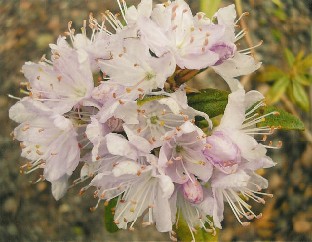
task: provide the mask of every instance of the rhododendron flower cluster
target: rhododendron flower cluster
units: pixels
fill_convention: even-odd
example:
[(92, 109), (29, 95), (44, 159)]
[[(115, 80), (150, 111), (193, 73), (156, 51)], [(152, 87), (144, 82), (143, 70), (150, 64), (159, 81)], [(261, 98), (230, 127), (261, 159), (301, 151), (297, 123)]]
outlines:
[[(10, 118), (20, 124), (14, 129), (13, 137), (21, 143), (22, 155), (29, 161), (20, 168), (25, 174), (39, 169), (44, 171), (38, 180), (46, 180), (52, 184), (52, 194), (57, 200), (64, 196), (72, 181), (73, 172), (80, 168), (80, 178), (73, 182), (78, 186), (84, 183), (81, 192), (93, 190), (97, 200), (95, 208), (102, 202), (106, 204), (117, 198), (113, 222), (121, 229), (132, 229), (138, 218), (142, 216), (144, 225), (155, 224), (158, 231), (169, 232), (171, 238), (175, 239), (173, 229), (181, 216), (186, 221), (191, 233), (200, 228), (215, 234), (215, 227), (220, 228), (223, 219), (224, 205), (230, 206), (241, 225), (247, 225), (251, 219), (262, 216), (252, 211), (249, 202), (264, 203), (264, 197), (272, 195), (259, 191), (268, 187), (268, 181), (255, 172), (259, 169), (274, 166), (274, 162), (266, 155), (267, 147), (254, 137), (272, 133), (269, 127), (259, 128), (255, 125), (264, 118), (255, 112), (263, 105), (263, 96), (257, 91), (246, 92), (235, 77), (251, 73), (261, 66), (249, 53), (249, 49), (239, 50), (235, 42), (244, 36), (244, 31), (236, 32), (237, 18), (234, 5), (219, 9), (211, 19), (200, 13), (193, 15), (187, 3), (182, 0), (153, 5), (152, 0), (142, 0), (138, 6), (127, 7), (126, 3), (117, 0), (120, 10), (119, 16), (106, 11), (100, 23), (90, 14), (88, 30), (85, 22), (81, 33), (76, 33), (69, 22), (67, 37), (59, 37), (56, 44), (50, 44), (52, 58), (43, 57), (39, 63), (28, 62), (21, 68), (27, 80), (23, 84), (28, 95), (20, 99), (9, 111)], [(189, 106), (185, 78), (195, 70), (199, 71), (212, 67), (229, 85), (231, 92), (220, 124), (214, 127), (208, 115)], [(206, 120), (206, 129), (201, 129), (197, 124), (197, 119)]]

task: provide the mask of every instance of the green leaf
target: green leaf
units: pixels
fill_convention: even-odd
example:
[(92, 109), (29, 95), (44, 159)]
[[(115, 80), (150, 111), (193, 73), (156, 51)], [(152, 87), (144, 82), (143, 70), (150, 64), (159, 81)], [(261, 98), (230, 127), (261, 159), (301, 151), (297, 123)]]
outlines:
[[(182, 216), (180, 216), (178, 221), (178, 225), (176, 230), (177, 236), (178, 241), (187, 242), (193, 241), (193, 239), (189, 228), (187, 224)], [(218, 241), (217, 235), (213, 235), (212, 233), (207, 232), (204, 230), (199, 228), (196, 233), (194, 232), (195, 241), (202, 242)]]
[(110, 200), (107, 206), (105, 206), (104, 213), (104, 220), (105, 226), (108, 232), (113, 233), (118, 231), (119, 229), (115, 223), (114, 222), (114, 215), (113, 211), (116, 206), (118, 198), (113, 198), (115, 199)]
[(204, 112), (209, 115), (210, 118), (217, 116), (223, 113), (227, 104), (229, 92), (215, 89), (204, 89), (197, 93), (188, 94), (188, 105), (196, 109), (196, 110)]
[(270, 89), (266, 96), (267, 100), (268, 103), (272, 104), (278, 101), (284, 93), (286, 89), (290, 82), (288, 76), (283, 76), (274, 83), (274, 84)]
[(302, 121), (300, 119), (293, 115), (281, 109), (277, 108), (273, 106), (268, 106), (258, 110), (258, 111), (260, 115), (264, 115), (273, 112), (277, 112), (277, 114), (273, 114), (266, 117), (264, 121), (257, 124), (258, 127), (263, 127), (267, 126), (272, 127), (278, 127), (279, 129), (286, 130), (304, 130), (304, 125)]
[(292, 67), (295, 60), (295, 57), (291, 51), (287, 48), (285, 48), (284, 52), (286, 60), (287, 60), (289, 66)]
[(294, 77), (293, 81), (297, 82), (302, 85), (306, 86), (310, 86), (312, 83), (312, 76), (308, 75), (298, 75), (294, 76)]
[(297, 71), (301, 74), (308, 74), (310, 69), (312, 68), (312, 54), (308, 54), (310, 55), (307, 55), (304, 59), (300, 60), (296, 63), (296, 67)]
[(308, 111), (309, 109), (309, 99), (307, 94), (304, 88), (301, 84), (297, 82), (293, 82), (293, 96), (295, 101), (304, 111)]
[(157, 96), (146, 96), (142, 99), (138, 99), (137, 101), (137, 105), (140, 106), (141, 106), (148, 102), (158, 100), (166, 97), (168, 97), (163, 95), (159, 95)]
[(259, 74), (257, 80), (263, 82), (275, 81), (276, 80), (282, 78), (280, 77), (285, 77), (287, 74), (275, 66), (268, 66), (263, 70), (260, 75)]
[(221, 0), (200, 0), (200, 10), (203, 12), (210, 18), (215, 14), (218, 9), (221, 2)]

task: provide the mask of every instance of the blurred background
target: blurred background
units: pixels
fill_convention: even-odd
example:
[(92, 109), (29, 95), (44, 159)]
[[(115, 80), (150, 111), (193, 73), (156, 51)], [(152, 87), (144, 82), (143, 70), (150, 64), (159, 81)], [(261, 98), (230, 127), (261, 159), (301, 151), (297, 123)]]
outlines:
[[(283, 147), (279, 150), (270, 150), (269, 153), (277, 164), (273, 169), (258, 172), (269, 180), (269, 188), (267, 192), (275, 194), (272, 199), (268, 199), (266, 204), (253, 207), (258, 212), (262, 212), (264, 217), (243, 228), (236, 220), (229, 208), (227, 208), (222, 230), (216, 240), (223, 241), (312, 241), (312, 137), (311, 106), (312, 90), (311, 86), (312, 46), (312, 1), (278, 0), (238, 0), (232, 1), (206, 0), (200, 1), (188, 1), (194, 13), (204, 11), (210, 14), (217, 8), (236, 2), (238, 13), (249, 11), (249, 16), (243, 18), (241, 25), (249, 30), (246, 38), (240, 41), (242, 48), (257, 45), (261, 39), (265, 42), (253, 51), (254, 56), (263, 63), (263, 68), (253, 75), (241, 78), (247, 89), (257, 89), (266, 94), (268, 103), (277, 105), (300, 117), (304, 122), (307, 128), (305, 132), (277, 132), (269, 139), (273, 141), (283, 140)], [(117, 11), (117, 2), (109, 0), (0, 0), (0, 173), (0, 241), (169, 241), (168, 235), (156, 232), (152, 227), (143, 229), (139, 227), (133, 232), (125, 231), (110, 234), (104, 230), (104, 209), (101, 205), (94, 213), (89, 210), (96, 202), (91, 193), (87, 193), (83, 196), (78, 195), (79, 187), (71, 189), (63, 199), (55, 201), (51, 194), (49, 182), (31, 183), (38, 174), (22, 175), (18, 173), (23, 160), (20, 156), (19, 144), (11, 139), (9, 135), (16, 125), (8, 119), (8, 109), (16, 101), (7, 97), (8, 93), (20, 97), (19, 82), (25, 80), (20, 70), (25, 61), (39, 61), (43, 54), (49, 54), (48, 44), (55, 42), (58, 36), (66, 31), (68, 21), (72, 20), (75, 28), (79, 30), (83, 20), (88, 18), (90, 11), (100, 20), (100, 13), (108, 9)], [(208, 71), (203, 73), (194, 80), (193, 85), (218, 86), (223, 82)], [(288, 83), (279, 81), (286, 76)], [(139, 1), (127, 1), (129, 5)]]

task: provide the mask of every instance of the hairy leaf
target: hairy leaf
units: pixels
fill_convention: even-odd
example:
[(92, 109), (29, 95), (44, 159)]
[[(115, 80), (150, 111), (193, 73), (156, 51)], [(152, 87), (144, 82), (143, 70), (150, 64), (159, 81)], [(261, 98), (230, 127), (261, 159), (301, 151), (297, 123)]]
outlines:
[(104, 215), (105, 216), (104, 219), (105, 226), (107, 231), (111, 233), (117, 232), (119, 230), (115, 223), (114, 222), (114, 216), (113, 211), (117, 203), (117, 199), (119, 198), (115, 198), (111, 200), (110, 200), (107, 206), (105, 206)]
[(202, 90), (198, 93), (193, 93), (188, 95), (188, 103), (189, 105), (197, 110), (204, 112), (209, 115), (210, 118), (217, 116), (223, 113), (227, 104), (229, 92), (215, 89), (206, 89)]
[(286, 130), (304, 130), (304, 125), (302, 121), (300, 119), (293, 115), (281, 109), (279, 109), (273, 106), (268, 106), (258, 110), (259, 114), (262, 115), (267, 114), (272, 112), (276, 112), (276, 114), (274, 114), (267, 116), (263, 122), (258, 123), (257, 127), (262, 127), (266, 126), (273, 127), (278, 127), (279, 129)]

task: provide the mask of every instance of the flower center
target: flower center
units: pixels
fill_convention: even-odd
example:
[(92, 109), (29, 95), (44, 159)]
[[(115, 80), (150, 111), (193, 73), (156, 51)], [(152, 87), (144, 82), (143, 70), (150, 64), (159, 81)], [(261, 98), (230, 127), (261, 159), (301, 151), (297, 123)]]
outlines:
[(182, 146), (178, 145), (176, 147), (176, 153), (180, 153), (184, 150)]
[(151, 124), (155, 124), (154, 125), (158, 123), (157, 121), (159, 120), (158, 116), (155, 115), (155, 116), (150, 117)]

